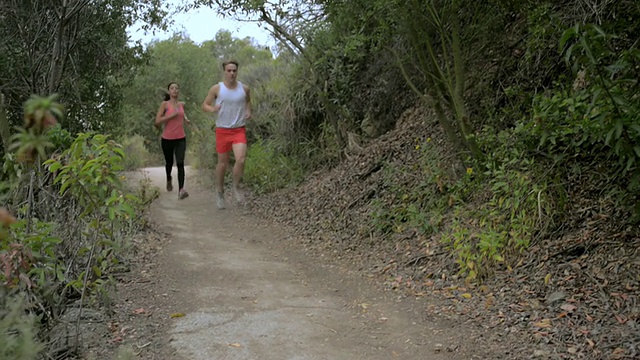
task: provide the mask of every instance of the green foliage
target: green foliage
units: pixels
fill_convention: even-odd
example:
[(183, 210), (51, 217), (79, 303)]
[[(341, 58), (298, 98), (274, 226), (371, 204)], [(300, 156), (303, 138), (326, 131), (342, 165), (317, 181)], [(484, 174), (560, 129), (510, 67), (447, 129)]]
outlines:
[[(97, 303), (108, 304), (110, 292), (114, 283), (112, 274), (120, 268), (128, 234), (135, 229), (145, 208), (158, 193), (145, 193), (146, 189), (141, 190), (139, 198), (124, 187), (120, 173), (125, 156), (121, 146), (107, 136), (94, 133), (81, 133), (75, 138), (59, 127), (50, 128), (46, 121), (48, 114), (55, 114), (49, 110), (61, 108), (50, 98), (34, 98), (32, 103), (25, 107), (25, 130), (14, 137), (16, 149), (38, 154), (29, 158), (29, 162), (17, 162), (15, 153), (6, 153), (2, 176), (8, 181), (7, 204), (17, 216), (17, 221), (6, 209), (0, 209), (0, 284), (0, 291), (4, 293), (23, 294), (28, 301), (23, 311), (30, 313), (37, 312), (42, 327), (51, 327), (72, 297), (80, 296), (80, 306)], [(13, 345), (26, 332), (7, 331), (0, 324), (0, 336), (15, 336), (15, 341), (8, 338), (6, 344)], [(45, 143), (55, 146), (43, 146), (38, 150), (33, 141), (35, 135)], [(0, 304), (0, 316), (10, 309), (7, 304)], [(37, 352), (49, 350), (39, 346), (29, 346), (30, 350)], [(66, 149), (49, 155), (53, 147), (56, 151), (69, 145)]]
[(47, 149), (54, 146), (50, 142), (46, 133), (46, 130), (57, 123), (57, 119), (63, 118), (63, 109), (61, 105), (55, 102), (57, 95), (52, 95), (48, 97), (33, 96), (25, 103), (24, 110), (24, 128), (18, 128), (18, 133), (12, 136), (13, 143), (9, 150), (17, 149), (17, 157), (20, 161), (33, 162), (38, 155), (41, 159), (45, 159)]
[(245, 181), (255, 192), (259, 194), (271, 192), (290, 186), (294, 186), (302, 181), (304, 173), (302, 167), (290, 158), (283, 155), (269, 142), (264, 140), (260, 140), (250, 146), (249, 149), (246, 162)]
[[(577, 25), (565, 32), (560, 42), (560, 47), (564, 49), (565, 58), (578, 76), (574, 84), (573, 93), (565, 94), (564, 99), (552, 98), (545, 109), (538, 114), (544, 134), (541, 146), (551, 136), (558, 136), (554, 142), (566, 144), (572, 148), (568, 152), (591, 151), (595, 154), (604, 150), (614, 158), (623, 175), (633, 171), (633, 186), (637, 188), (640, 184), (639, 162), (640, 158), (640, 125), (637, 121), (640, 117), (640, 88), (638, 84), (640, 72), (640, 50), (635, 45), (628, 49), (621, 49), (616, 46), (616, 37), (607, 34), (596, 25), (582, 26)], [(567, 117), (560, 116), (559, 111), (566, 111)], [(582, 131), (582, 137), (576, 136), (578, 131)]]
[(84, 133), (79, 135), (69, 149), (62, 153), (62, 157), (65, 161), (51, 159), (45, 162), (50, 172), (56, 173), (54, 182), (60, 185), (60, 194), (67, 193), (77, 200), (84, 210), (79, 216), (94, 215), (96, 220), (90, 224), (98, 231), (102, 231), (100, 221), (106, 220), (111, 221), (132, 219), (135, 215), (135, 206), (140, 204), (140, 199), (131, 194), (125, 193), (122, 183), (122, 178), (119, 173), (123, 168), (122, 162), (125, 156), (121, 146), (107, 136), (99, 134)]
[(48, 131), (47, 135), (49, 140), (52, 145), (51, 151), (54, 153), (59, 153), (66, 149), (70, 147), (74, 140), (74, 136), (70, 132), (63, 128), (60, 124), (56, 124), (55, 126), (51, 127)]
[(4, 359), (21, 360), (34, 360), (43, 347), (36, 340), (36, 333), (35, 318), (25, 313), (25, 301), (23, 296), (17, 295), (9, 295), (0, 286), (0, 358)]
[(31, 224), (25, 219), (20, 219), (11, 226), (11, 237), (4, 240), (0, 245), (0, 251), (6, 254), (12, 254), (10, 263), (7, 264), (7, 268), (13, 268), (8, 277), (2, 280), (12, 288), (17, 287), (24, 291), (30, 288), (45, 288), (54, 282), (65, 281), (64, 268), (65, 264), (62, 260), (57, 258), (56, 247), (63, 242), (59, 237), (55, 236), (56, 224), (51, 222), (43, 222), (36, 219)]
[(122, 165), (125, 171), (130, 171), (142, 168), (149, 164), (152, 160), (152, 156), (146, 147), (144, 139), (141, 135), (124, 136), (120, 142), (121, 143), (124, 154)]
[(123, 99), (122, 87), (128, 82), (136, 68), (146, 60), (141, 45), (130, 46), (126, 28), (139, 20), (148, 20), (147, 29), (163, 27), (170, 18), (160, 0), (142, 1), (137, 0), (83, 1), (29, 1), (9, 0), (3, 2), (2, 13), (7, 14), (0, 23), (0, 75), (0, 80), (7, 95), (7, 107), (10, 121), (14, 126), (21, 122), (21, 107), (31, 94), (45, 92), (59, 94), (60, 100), (66, 103), (66, 116), (61, 121), (64, 128), (74, 133), (89, 130), (118, 132), (124, 129), (122, 119), (119, 115), (119, 107)]
[[(371, 226), (379, 233), (384, 234), (393, 232), (400, 233), (413, 229), (424, 235), (436, 233), (440, 230), (441, 222), (450, 202), (455, 200), (448, 195), (455, 193), (450, 190), (455, 186), (452, 175), (443, 170), (445, 159), (433, 145), (430, 137), (423, 141), (417, 138), (412, 151), (419, 152), (421, 160), (418, 164), (406, 166), (387, 165), (383, 168), (384, 174), (384, 183), (388, 190), (393, 201), (391, 204), (383, 202), (381, 198), (372, 200)], [(407, 187), (398, 183), (398, 179), (408, 178), (415, 186)], [(414, 182), (415, 177), (419, 177), (420, 181)], [(458, 196), (464, 196), (461, 190)]]

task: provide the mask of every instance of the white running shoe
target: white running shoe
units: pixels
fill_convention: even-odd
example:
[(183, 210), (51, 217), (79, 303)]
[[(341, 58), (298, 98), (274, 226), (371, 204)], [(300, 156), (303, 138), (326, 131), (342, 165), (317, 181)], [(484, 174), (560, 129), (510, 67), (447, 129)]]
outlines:
[(235, 199), (238, 203), (243, 203), (244, 201), (244, 196), (240, 189), (234, 189), (234, 193)]
[(224, 194), (219, 192), (217, 194), (216, 200), (216, 204), (218, 209), (225, 209)]

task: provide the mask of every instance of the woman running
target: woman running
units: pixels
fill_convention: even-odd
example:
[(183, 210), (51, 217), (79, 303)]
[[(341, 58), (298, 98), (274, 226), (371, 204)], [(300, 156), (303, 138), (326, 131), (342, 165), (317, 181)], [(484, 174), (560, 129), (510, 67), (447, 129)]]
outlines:
[(179, 87), (177, 83), (173, 82), (168, 85), (168, 92), (157, 113), (155, 120), (156, 127), (164, 126), (161, 141), (161, 145), (164, 155), (167, 180), (166, 185), (167, 192), (173, 190), (171, 174), (175, 155), (178, 172), (178, 185), (179, 187), (178, 198), (181, 199), (187, 198), (188, 194), (184, 187), (185, 174), (184, 163), (186, 148), (186, 137), (184, 127), (184, 123), (191, 124), (184, 112), (184, 103), (178, 101), (179, 91)]

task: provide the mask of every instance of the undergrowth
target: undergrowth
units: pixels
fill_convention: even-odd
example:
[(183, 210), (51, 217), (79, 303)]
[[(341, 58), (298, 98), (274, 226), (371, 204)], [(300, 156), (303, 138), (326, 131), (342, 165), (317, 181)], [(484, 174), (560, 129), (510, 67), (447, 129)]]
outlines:
[(252, 188), (255, 193), (259, 194), (271, 192), (283, 188), (296, 185), (302, 181), (304, 174), (304, 170), (302, 166), (292, 158), (285, 156), (279, 152), (272, 142), (264, 140), (259, 140), (249, 147), (245, 169), (245, 183)]
[(127, 238), (137, 230), (148, 205), (154, 198), (154, 192), (142, 191), (137, 196), (125, 188), (121, 172), (127, 157), (121, 146), (104, 134), (84, 133), (73, 136), (58, 126), (52, 126), (62, 115), (61, 107), (53, 96), (45, 98), (35, 97), (25, 104), (25, 126), (14, 135), (12, 148), (16, 151), (5, 154), (2, 177), (7, 186), (2, 194), (4, 208), (0, 209), (0, 221), (3, 225), (0, 240), (0, 289), (4, 299), (18, 299), (0, 304), (0, 354), (2, 358), (15, 359), (49, 358), (49, 351), (63, 351), (72, 354), (78, 349), (78, 338), (70, 339), (69, 349), (47, 349), (53, 337), (62, 335), (50, 333), (68, 306), (87, 307), (109, 306), (115, 280), (112, 274), (126, 270)]

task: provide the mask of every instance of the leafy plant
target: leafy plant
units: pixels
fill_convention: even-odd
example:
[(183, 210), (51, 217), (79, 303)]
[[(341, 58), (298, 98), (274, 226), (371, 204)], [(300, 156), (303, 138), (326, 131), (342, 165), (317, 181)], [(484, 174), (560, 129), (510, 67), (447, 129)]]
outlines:
[(303, 177), (303, 169), (291, 159), (279, 154), (277, 149), (273, 147), (273, 144), (267, 141), (261, 140), (251, 145), (247, 157), (245, 171), (245, 180), (247, 184), (253, 188), (257, 194), (272, 192), (290, 185), (294, 185), (300, 182)]
[[(573, 123), (570, 118), (560, 123), (570, 127), (586, 125), (584, 136), (600, 147), (607, 149), (616, 157), (622, 176), (633, 171), (634, 187), (640, 185), (637, 171), (640, 158), (640, 124), (636, 121), (640, 116), (640, 107), (637, 100), (640, 95), (639, 79), (640, 49), (634, 47), (627, 49), (616, 48), (616, 36), (605, 33), (599, 26), (592, 25), (578, 25), (566, 30), (560, 41), (560, 47), (563, 51), (565, 59), (571, 66), (578, 77), (574, 84), (574, 94), (564, 101), (584, 102), (581, 107), (571, 108), (574, 114), (582, 117), (582, 123)], [(583, 143), (578, 142), (571, 144), (579, 149)]]
[(9, 294), (0, 286), (0, 358), (4, 359), (21, 360), (34, 360), (43, 347), (36, 341), (37, 333), (34, 316), (25, 313), (25, 300), (23, 296), (13, 294)]

